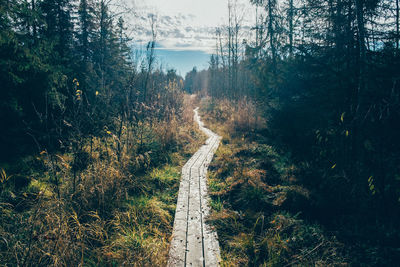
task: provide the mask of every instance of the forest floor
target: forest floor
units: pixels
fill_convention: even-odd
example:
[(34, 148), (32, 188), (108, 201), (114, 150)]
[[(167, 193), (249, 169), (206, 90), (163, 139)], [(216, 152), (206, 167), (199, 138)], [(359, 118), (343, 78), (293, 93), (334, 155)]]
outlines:
[(343, 245), (320, 225), (307, 219), (305, 215), (310, 204), (310, 192), (297, 181), (297, 167), (291, 162), (290, 157), (274, 147), (265, 135), (265, 122), (248, 108), (235, 106), (228, 102), (216, 102), (210, 99), (203, 99), (200, 112), (207, 127), (222, 136), (222, 141), (209, 168), (208, 185), (211, 198), (210, 204), (212, 211), (208, 219), (211, 224), (216, 228), (220, 244), (222, 261), (221, 266), (345, 266), (349, 265)]

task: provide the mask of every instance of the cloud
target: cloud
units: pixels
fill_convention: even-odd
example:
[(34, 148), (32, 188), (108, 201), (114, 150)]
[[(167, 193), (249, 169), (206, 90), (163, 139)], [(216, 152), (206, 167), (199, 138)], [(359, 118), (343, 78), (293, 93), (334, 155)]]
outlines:
[[(134, 47), (143, 52), (146, 48), (148, 42), (152, 40), (152, 36), (149, 15), (154, 14), (156, 18), (156, 27), (157, 32), (156, 43), (156, 53), (160, 60), (174, 66), (183, 74), (192, 69), (194, 65), (203, 68), (208, 66), (208, 62), (211, 54), (215, 52), (215, 46), (216, 42), (215, 37), (216, 27), (226, 25), (228, 19), (227, 4), (227, 0), (205, 0), (199, 1), (177, 0), (122, 0), (130, 3), (134, 12), (126, 20), (133, 32), (128, 36), (132, 38)], [(254, 22), (250, 22), (244, 21), (242, 31), (246, 34), (251, 33), (250, 28), (246, 25), (254, 25)], [(237, 1), (246, 3), (250, 5), (248, 0), (237, 0)], [(239, 8), (244, 11), (246, 8)], [(248, 17), (253, 18), (254, 14)]]
[[(179, 13), (175, 14), (160, 14), (156, 15), (156, 21), (157, 41), (164, 49), (188, 51), (189, 50), (200, 50), (208, 53), (212, 52), (214, 41), (213, 41), (215, 29), (207, 26), (195, 25), (193, 21), (197, 16), (193, 14), (186, 14)], [(152, 39), (152, 34), (150, 24), (149, 14), (153, 14), (153, 11), (143, 7), (139, 12), (140, 13), (131, 20), (134, 21), (134, 29), (133, 38), (135, 42), (144, 45)]]
[[(209, 53), (213, 53), (215, 49), (215, 29), (223, 23), (227, 21), (227, 6), (225, 1), (205, 0), (200, 1), (174, 0), (134, 0), (137, 4), (136, 9), (137, 14), (132, 20), (137, 26), (132, 36), (135, 41), (145, 44), (152, 39), (150, 25), (149, 14), (156, 14), (157, 42), (165, 49), (188, 51), (189, 50), (200, 50)], [(254, 24), (245, 20), (241, 31), (246, 34), (251, 33), (249, 25)], [(250, 5), (248, 0), (237, 0), (247, 4), (239, 5), (240, 12), (247, 10)]]

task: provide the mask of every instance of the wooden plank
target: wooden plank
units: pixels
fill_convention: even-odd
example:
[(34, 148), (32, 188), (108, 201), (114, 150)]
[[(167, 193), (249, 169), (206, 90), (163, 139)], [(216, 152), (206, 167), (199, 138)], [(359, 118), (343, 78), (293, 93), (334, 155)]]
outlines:
[(211, 227), (206, 224), (206, 218), (209, 212), (206, 177), (207, 169), (220, 142), (220, 137), (205, 127), (198, 114), (196, 108), (194, 118), (198, 124), (200, 129), (209, 137), (206, 142), (188, 161), (183, 168), (175, 216), (173, 233), (170, 248), (168, 266), (219, 266), (220, 258), (220, 253), (218, 241), (216, 233)]

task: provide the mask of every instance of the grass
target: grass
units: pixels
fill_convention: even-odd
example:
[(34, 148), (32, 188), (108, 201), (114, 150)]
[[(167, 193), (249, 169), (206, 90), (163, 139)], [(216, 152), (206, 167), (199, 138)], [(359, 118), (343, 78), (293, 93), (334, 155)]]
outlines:
[(310, 192), (298, 183), (297, 168), (290, 160), (290, 156), (275, 148), (270, 140), (261, 133), (265, 132), (266, 123), (261, 118), (252, 120), (248, 116), (255, 118), (261, 116), (256, 113), (255, 105), (250, 103), (248, 108), (242, 100), (238, 105), (223, 101), (204, 100), (201, 107), (201, 113), (207, 126), (221, 135), (223, 139), (209, 168), (208, 185), (212, 200), (210, 204), (212, 211), (209, 220), (217, 230), (221, 247), (222, 266), (339, 266), (348, 265), (342, 245), (334, 236), (325, 232), (322, 226), (307, 220), (303, 215), (310, 203)]
[[(45, 151), (11, 163), (1, 165), (4, 170), (1, 174), (0, 193), (0, 266), (18, 265), (39, 266), (45, 265), (64, 266), (166, 266), (182, 166), (204, 141), (205, 137), (200, 134), (190, 115), (194, 106), (194, 98), (186, 97), (180, 119), (173, 117), (170, 122), (156, 121), (139, 125), (135, 129), (124, 126), (119, 140), (116, 134), (111, 132), (104, 135), (82, 139), (78, 151), (50, 153)], [(144, 132), (142, 141), (133, 133)]]
[[(110, 237), (110, 244), (109, 253), (112, 257), (117, 258), (122, 265), (140, 266), (144, 263), (161, 266), (166, 264), (168, 252), (169, 240), (172, 230), (172, 224), (174, 215), (177, 192), (180, 175), (180, 167), (167, 165), (153, 170), (147, 177), (151, 188), (148, 192), (135, 196), (130, 196), (125, 202), (125, 211), (117, 213), (113, 222), (115, 234)], [(141, 255), (139, 259), (137, 255)]]

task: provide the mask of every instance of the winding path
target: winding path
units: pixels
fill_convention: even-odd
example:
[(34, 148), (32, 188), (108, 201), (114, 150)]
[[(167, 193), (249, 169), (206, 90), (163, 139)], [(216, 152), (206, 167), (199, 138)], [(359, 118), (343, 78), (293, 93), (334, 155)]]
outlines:
[(221, 137), (205, 127), (198, 114), (198, 107), (194, 111), (194, 120), (198, 123), (200, 130), (208, 136), (206, 143), (192, 156), (184, 166), (182, 170), (182, 175), (176, 209), (171, 245), (169, 253), (169, 257), (168, 266), (219, 266), (220, 258), (220, 251), (216, 232), (212, 230), (210, 226), (205, 223), (205, 219), (209, 213), (206, 177), (207, 169), (220, 142)]

